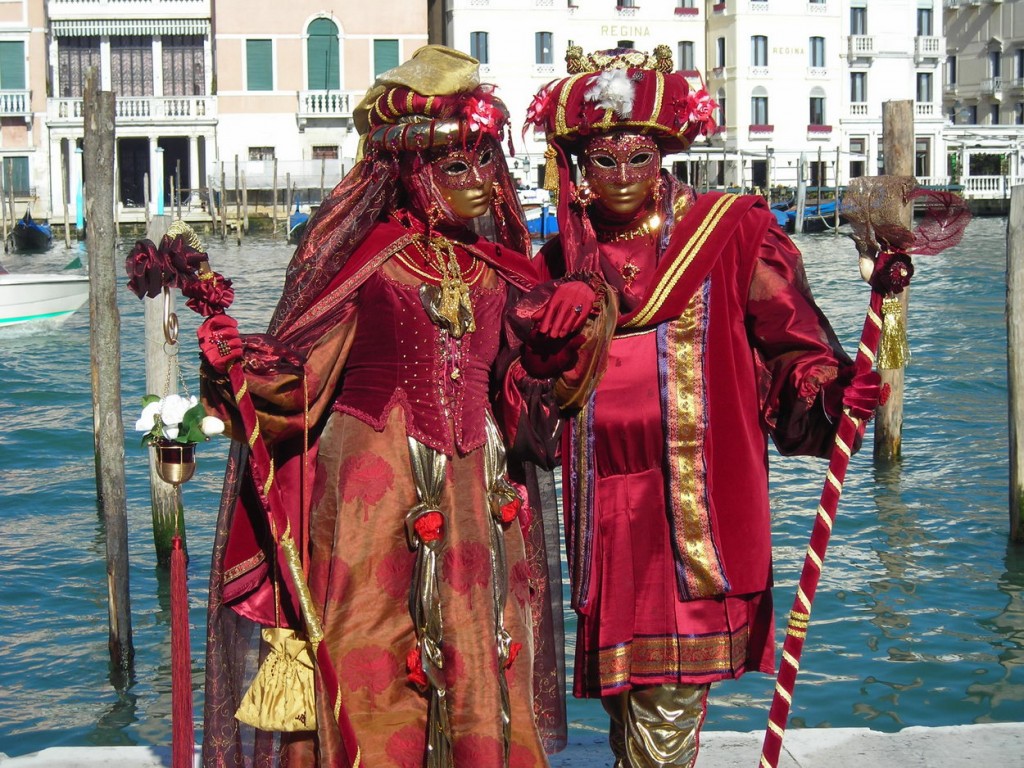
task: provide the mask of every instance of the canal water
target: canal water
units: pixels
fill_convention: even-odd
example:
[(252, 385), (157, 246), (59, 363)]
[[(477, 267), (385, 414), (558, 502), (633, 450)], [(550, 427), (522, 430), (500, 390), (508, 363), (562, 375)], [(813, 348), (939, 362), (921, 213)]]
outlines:
[[(1024, 707), (1024, 551), (1007, 545), (1007, 402), (1005, 360), (1005, 219), (981, 218), (972, 222), (962, 245), (939, 256), (919, 258), (910, 300), (911, 364), (908, 368), (902, 465), (876, 470), (868, 449), (853, 459), (814, 609), (792, 710), (793, 726), (898, 728), (1020, 720)], [(158, 745), (170, 742), (169, 602), (167, 582), (154, 563), (145, 454), (133, 429), (144, 387), (142, 304), (124, 288), (120, 293), (132, 615), (136, 659), (129, 685), (117, 687), (108, 664), (104, 533), (97, 512), (92, 448), (88, 311), (80, 311), (61, 328), (25, 334), (9, 328), (0, 341), (0, 751), (14, 756), (58, 745)], [(773, 456), (772, 493), (779, 626), (785, 626), (823, 479), (824, 461)], [(197, 729), (201, 709), (206, 586), (212, 531), (226, 448), (224, 440), (201, 446), (197, 477), (183, 488), (190, 553), (189, 587)], [(244, 330), (263, 330), (269, 318), (291, 249), (280, 240), (250, 238), (242, 243), (214, 240), (207, 246), (215, 269), (234, 279), (238, 294), (232, 310)], [(855, 350), (868, 298), (849, 239), (822, 235), (798, 237), (814, 292), (849, 350)], [(753, 674), (713, 689), (707, 728), (762, 731), (774, 680)], [(10, 271), (58, 270), (78, 252), (59, 245), (45, 255), (5, 257)], [(196, 388), (195, 315), (183, 308), (180, 353), (188, 386)], [(569, 700), (573, 730), (604, 730), (605, 718), (596, 702)]]

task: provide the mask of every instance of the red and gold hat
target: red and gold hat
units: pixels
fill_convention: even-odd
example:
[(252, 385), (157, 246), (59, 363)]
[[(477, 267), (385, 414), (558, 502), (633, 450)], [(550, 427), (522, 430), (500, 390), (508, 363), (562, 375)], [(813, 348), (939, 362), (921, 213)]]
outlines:
[(670, 49), (666, 45), (657, 46), (651, 54), (630, 49), (612, 49), (585, 55), (579, 46), (569, 45), (566, 57), (568, 77), (548, 84), (534, 98), (527, 112), (526, 125), (545, 133), (549, 144), (555, 140), (570, 152), (578, 151), (581, 140), (596, 134), (625, 129), (651, 135), (665, 153), (685, 151), (698, 135), (706, 135), (714, 130), (713, 110), (717, 105), (700, 83), (690, 84), (682, 73), (673, 71)]
[(503, 102), (494, 95), (492, 86), (479, 84), (479, 61), (463, 53), (440, 45), (428, 45), (417, 50), (409, 61), (380, 75), (354, 111), (354, 123), (366, 146), (395, 151), (421, 151), (431, 148), (475, 143), (481, 136), (489, 135), (500, 141), (509, 120), (509, 113)]

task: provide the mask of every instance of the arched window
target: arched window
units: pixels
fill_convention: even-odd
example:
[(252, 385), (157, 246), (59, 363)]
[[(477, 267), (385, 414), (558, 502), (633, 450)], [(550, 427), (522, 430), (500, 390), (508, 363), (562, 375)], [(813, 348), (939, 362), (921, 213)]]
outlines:
[(307, 49), (307, 90), (336, 90), (340, 88), (340, 62), (338, 26), (328, 18), (318, 18), (311, 22), (308, 28)]

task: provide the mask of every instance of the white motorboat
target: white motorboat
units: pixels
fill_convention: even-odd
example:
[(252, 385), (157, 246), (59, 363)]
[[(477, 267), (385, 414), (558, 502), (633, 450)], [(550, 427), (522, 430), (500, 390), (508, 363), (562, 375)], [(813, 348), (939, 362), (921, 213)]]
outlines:
[(89, 299), (89, 277), (81, 274), (18, 274), (6, 273), (0, 275), (0, 328), (24, 323), (46, 321), (52, 324), (59, 324), (81, 307)]

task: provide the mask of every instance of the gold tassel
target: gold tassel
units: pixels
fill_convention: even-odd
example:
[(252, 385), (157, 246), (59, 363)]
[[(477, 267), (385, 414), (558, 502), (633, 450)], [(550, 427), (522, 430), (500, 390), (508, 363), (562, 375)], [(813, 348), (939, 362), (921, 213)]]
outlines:
[(271, 650), (260, 666), (250, 687), (244, 696), (235, 715), (239, 721), (263, 730), (289, 732), (316, 730), (316, 718), (314, 684), (314, 661), (310, 643), (293, 630), (282, 628), (263, 628), (262, 639), (269, 644)]
[(551, 200), (552, 204), (557, 204), (557, 200), (559, 189), (559, 175), (557, 161), (557, 153), (554, 147), (549, 143), (544, 154), (546, 162), (545, 167), (544, 188), (551, 193)]
[(899, 369), (905, 366), (909, 361), (911, 356), (904, 323), (901, 303), (897, 296), (887, 296), (882, 303), (882, 318), (883, 322), (877, 362), (878, 369), (883, 370)]

